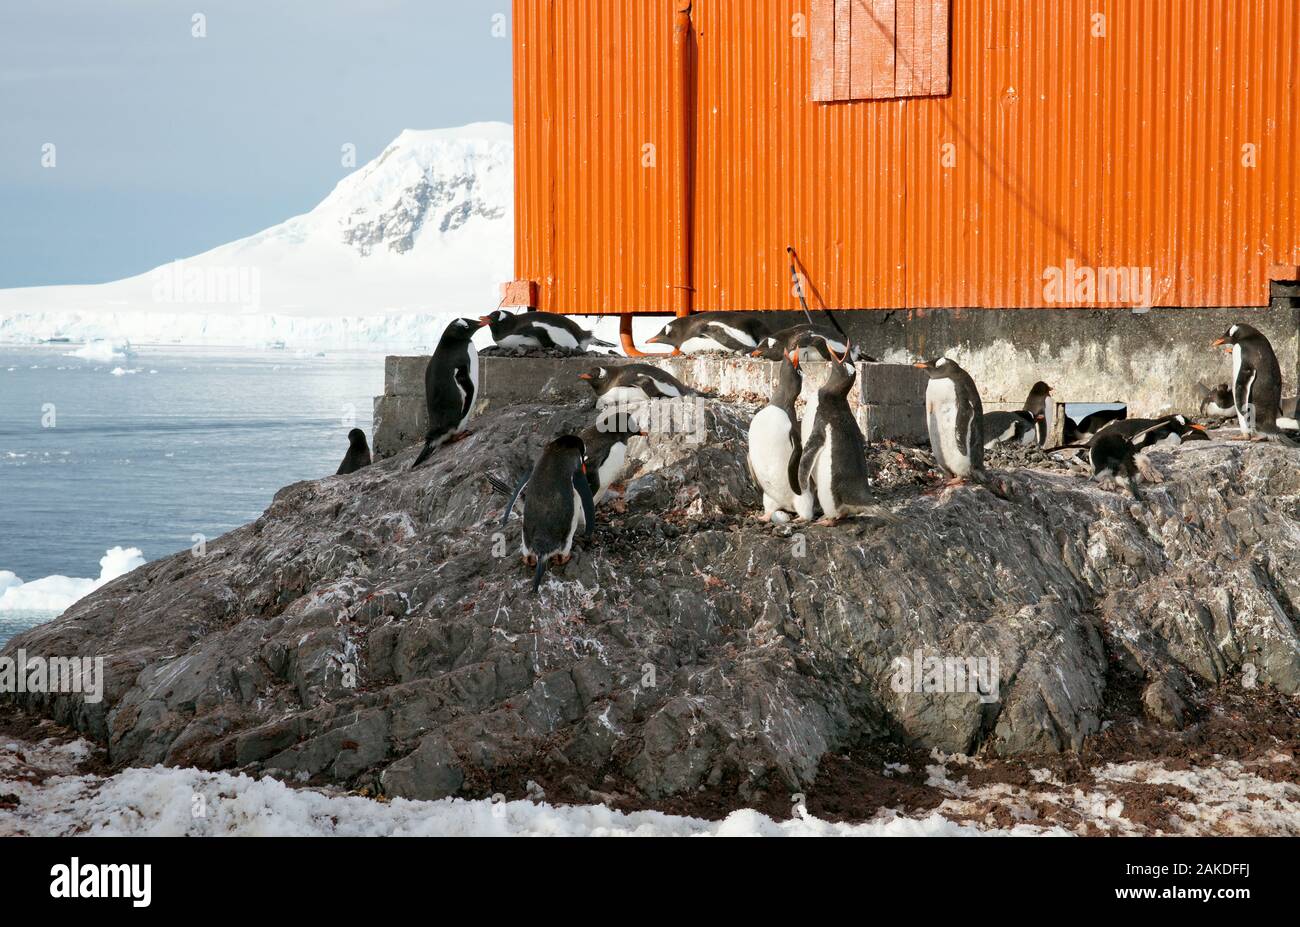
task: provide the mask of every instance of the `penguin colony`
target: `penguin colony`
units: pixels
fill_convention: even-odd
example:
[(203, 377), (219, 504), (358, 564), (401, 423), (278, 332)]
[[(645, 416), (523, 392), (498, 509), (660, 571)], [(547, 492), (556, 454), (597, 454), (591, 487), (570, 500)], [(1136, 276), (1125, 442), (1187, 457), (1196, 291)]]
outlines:
[[(723, 352), (781, 361), (771, 400), (754, 415), (748, 431), (747, 467), (763, 499), (762, 521), (813, 520), (820, 511), (822, 525), (877, 512), (864, 439), (848, 403), (863, 354), (842, 334), (808, 323), (773, 331), (762, 313), (715, 312), (675, 319), (648, 341), (673, 347), (675, 353)], [(926, 373), (925, 413), (932, 457), (948, 478), (944, 490), (984, 479), (984, 451), (1000, 444), (1040, 446), (1049, 453), (1075, 451), (1095, 482), (1139, 498), (1138, 484), (1162, 479), (1143, 454), (1147, 449), (1209, 439), (1204, 426), (1181, 415), (1129, 420), (1124, 409), (1100, 410), (1078, 421), (1065, 418), (1063, 445), (1047, 448), (1049, 384), (1035, 382), (1021, 410), (984, 413), (977, 385), (954, 359), (941, 357), (914, 364)], [(513, 485), (489, 476), (494, 489), (509, 497), (500, 524), (506, 527), (517, 501), (523, 500), (521, 555), (533, 572), (533, 591), (538, 591), (548, 565), (568, 563), (577, 533), (592, 538), (596, 506), (618, 490), (631, 439), (647, 435), (624, 410), (654, 400), (699, 395), (653, 364), (598, 366), (579, 375), (594, 391), (596, 421), (576, 434), (561, 434), (547, 444), (529, 471)], [(459, 318), (447, 327), (427, 367), (425, 381), (430, 430), (412, 468), (420, 466), (442, 446), (462, 439), (475, 406), (478, 356), (470, 340), (478, 329), (488, 325), (498, 346), (519, 349), (612, 347), (563, 317), (534, 312), (513, 314), (500, 310), (476, 320)], [(1284, 407), (1279, 364), (1268, 339), (1250, 325), (1235, 324), (1213, 344), (1232, 354), (1232, 382), (1201, 388), (1200, 414), (1209, 419), (1236, 418), (1243, 440), (1275, 440), (1291, 445), (1299, 437), (1293, 402)], [(829, 375), (800, 420), (796, 407), (803, 388), (803, 364), (828, 360)], [(353, 428), (339, 475), (352, 473), (371, 463), (365, 433)]]

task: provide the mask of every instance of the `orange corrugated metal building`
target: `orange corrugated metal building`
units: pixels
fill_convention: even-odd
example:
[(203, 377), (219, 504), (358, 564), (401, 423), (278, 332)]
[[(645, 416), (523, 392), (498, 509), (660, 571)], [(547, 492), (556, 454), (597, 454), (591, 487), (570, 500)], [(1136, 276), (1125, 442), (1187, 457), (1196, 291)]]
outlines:
[(785, 248), (795, 246), (813, 307), (844, 308), (1106, 306), (1103, 291), (1050, 285), (1054, 267), (1070, 275), (1130, 268), (1146, 274), (1157, 306), (1247, 306), (1268, 304), (1271, 279), (1295, 280), (1300, 259), (1300, 157), (1297, 153), (1300, 0), (695, 0), (515, 0), (516, 281), (508, 301), (571, 314), (795, 308)]

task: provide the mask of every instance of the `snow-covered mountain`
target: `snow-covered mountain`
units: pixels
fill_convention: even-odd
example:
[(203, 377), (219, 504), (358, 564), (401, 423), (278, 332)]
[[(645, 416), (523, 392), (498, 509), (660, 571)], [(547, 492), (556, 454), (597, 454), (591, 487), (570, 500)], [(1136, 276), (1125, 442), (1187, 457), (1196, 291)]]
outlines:
[(315, 209), (257, 234), (130, 278), (101, 285), (44, 287), (0, 290), (0, 341), (26, 341), (50, 338), (129, 340), (138, 343), (207, 343), (260, 345), (281, 340), (291, 345), (425, 344), (450, 315), (483, 314), (497, 306), (499, 284), (513, 276), (513, 132), (507, 123), (479, 123), (448, 130), (403, 131), (378, 157), (346, 177)]

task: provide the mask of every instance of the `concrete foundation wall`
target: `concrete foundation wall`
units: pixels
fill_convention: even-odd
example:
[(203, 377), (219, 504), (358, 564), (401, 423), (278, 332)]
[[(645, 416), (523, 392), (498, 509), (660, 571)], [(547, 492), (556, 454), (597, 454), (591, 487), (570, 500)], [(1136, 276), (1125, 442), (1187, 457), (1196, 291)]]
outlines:
[(1128, 404), (1131, 415), (1149, 416), (1198, 410), (1197, 381), (1211, 385), (1231, 379), (1231, 358), (1209, 345), (1233, 323), (1247, 323), (1261, 330), (1271, 340), (1282, 369), (1285, 395), (1295, 395), (1300, 362), (1300, 311), (1288, 298), (1278, 298), (1271, 307), (1218, 309), (1156, 308), (1142, 314), (1123, 309), (939, 310), (909, 318), (906, 312), (870, 311), (837, 313), (843, 327), (868, 353), (893, 363), (947, 355), (970, 372), (988, 409), (1019, 407), (1035, 381), (1042, 379), (1054, 386), (1054, 398), (1063, 402), (1120, 402)]
[[(1231, 378), (1231, 358), (1209, 345), (1233, 323), (1249, 323), (1264, 332), (1273, 344), (1283, 372), (1284, 396), (1295, 395), (1300, 372), (1300, 312), (1295, 294), (1276, 298), (1271, 307), (1218, 309), (1156, 308), (1140, 314), (1126, 309), (938, 310), (912, 316), (900, 311), (839, 312), (835, 315), (857, 345), (885, 363), (859, 365), (859, 382), (850, 401), (868, 441), (886, 438), (911, 442), (924, 440), (924, 373), (908, 366), (917, 359), (946, 355), (958, 361), (975, 378), (987, 411), (1020, 407), (1035, 380), (1045, 380), (1054, 387), (1054, 400), (1064, 403), (1126, 403), (1132, 416), (1150, 416), (1198, 410), (1197, 382), (1213, 385)], [(542, 400), (564, 402), (591, 398), (593, 393), (576, 375), (598, 365), (631, 363), (627, 358), (538, 358), (480, 357), (480, 412), (495, 405)], [(385, 395), (376, 399), (373, 448), (383, 458), (422, 440), (426, 427), (423, 386), (427, 356), (387, 357)], [(724, 397), (763, 401), (771, 394), (779, 365), (746, 357), (660, 357), (652, 361), (694, 389)], [(826, 377), (825, 364), (807, 364), (803, 397), (810, 398)], [(802, 321), (802, 313), (772, 313), (782, 326)], [(823, 313), (813, 314), (818, 323), (826, 323)]]
[[(611, 366), (633, 362), (625, 358), (528, 358), (481, 356), (479, 367), (479, 415), (490, 408), (522, 402), (568, 402), (588, 399), (594, 405), (594, 391), (577, 375), (599, 365)], [(925, 438), (924, 397), (927, 375), (907, 365), (861, 364), (858, 368), (858, 383), (849, 400), (867, 440), (892, 439), (914, 443)], [(424, 375), (428, 356), (391, 356), (386, 359), (385, 394), (375, 399), (372, 447), (377, 458), (387, 457), (422, 441), (428, 425), (424, 397)], [(762, 402), (772, 394), (780, 364), (747, 358), (682, 356), (657, 359), (653, 361), (691, 388), (720, 397)], [(824, 382), (830, 369), (824, 362), (804, 365), (804, 407)]]

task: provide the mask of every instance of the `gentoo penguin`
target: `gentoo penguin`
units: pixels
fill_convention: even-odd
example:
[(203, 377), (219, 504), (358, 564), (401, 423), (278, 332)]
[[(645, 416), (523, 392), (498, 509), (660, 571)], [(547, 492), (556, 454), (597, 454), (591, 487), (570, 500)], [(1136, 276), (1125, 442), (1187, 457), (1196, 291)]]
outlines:
[(852, 362), (875, 362), (875, 358), (868, 356), (856, 346), (848, 344), (843, 337), (829, 329), (818, 328), (805, 323), (778, 331), (761, 339), (751, 356), (780, 362), (795, 347), (800, 348), (800, 362), (805, 363), (817, 360), (831, 360), (831, 352), (842, 357), (847, 349)]
[(983, 415), (982, 402), (975, 384), (967, 372), (947, 357), (930, 362), (918, 362), (914, 366), (925, 370), (930, 378), (926, 393), (927, 422), (932, 451), (941, 468), (950, 476), (950, 486), (964, 482), (983, 469), (984, 443), (982, 421)]
[(364, 431), (355, 427), (349, 433), (349, 448), (335, 475), (346, 475), (370, 465), (372, 461), (371, 454)]
[(800, 458), (799, 471), (800, 493), (812, 495), (820, 505), (824, 516), (823, 524), (830, 524), (844, 516), (864, 514), (874, 508), (869, 488), (869, 472), (865, 456), (865, 441), (848, 404), (848, 396), (856, 379), (856, 366), (844, 356), (833, 356), (828, 378), (820, 390), (812, 424)]
[(615, 345), (599, 339), (565, 316), (552, 313), (530, 311), (513, 314), (501, 308), (479, 320), (488, 325), (495, 342), (501, 348), (519, 350), (544, 349), (562, 349), (572, 351), (589, 351), (593, 346), (611, 348)]
[(585, 448), (582, 439), (575, 435), (563, 435), (548, 444), (530, 472), (517, 486), (502, 517), (502, 527), (506, 525), (515, 501), (526, 485), (530, 489), (524, 507), (521, 552), (527, 564), (535, 567), (533, 591), (538, 591), (548, 560), (556, 558), (559, 564), (568, 563), (574, 535), (580, 525), (585, 526), (586, 539), (590, 540), (595, 525), (594, 502), (586, 476), (584, 460)]
[(464, 428), (474, 410), (477, 382), (478, 357), (471, 338), (485, 323), (471, 319), (461, 318), (450, 323), (444, 331), (426, 369), (425, 392), (429, 424), (424, 447), (412, 465), (412, 469), (419, 466), (442, 444), (459, 440), (467, 435)]
[(1127, 408), (1098, 410), (1091, 413), (1078, 422), (1066, 415), (1063, 431), (1064, 443), (1061, 447), (1076, 446), (1083, 446), (1096, 434), (1112, 422), (1125, 419), (1127, 415)]
[(1232, 385), (1235, 411), (1242, 435), (1247, 437), (1255, 434), (1276, 435), (1283, 428), (1293, 431), (1297, 426), (1296, 420), (1287, 418), (1279, 421), (1282, 385), (1280, 367), (1270, 343), (1264, 335), (1250, 325), (1235, 324), (1211, 346), (1229, 345), (1233, 363)]
[(1139, 498), (1138, 487), (1139, 465), (1137, 459), (1137, 449), (1124, 435), (1116, 433), (1102, 433), (1097, 436), (1087, 449), (1092, 472), (1091, 479), (1098, 482), (1105, 488), (1118, 484), (1134, 498)]
[(1037, 418), (1030, 412), (1023, 410), (990, 412), (983, 415), (982, 427), (985, 436), (984, 447), (988, 449), (1003, 443), (1030, 445), (1038, 443)]
[(1037, 443), (1041, 446), (1046, 442), (1048, 425), (1047, 416), (1047, 397), (1053, 393), (1052, 387), (1043, 381), (1038, 381), (1033, 385), (1022, 409), (1034, 415)]
[(712, 311), (677, 318), (670, 322), (656, 335), (647, 339), (647, 343), (670, 345), (681, 353), (723, 352), (748, 354), (754, 350), (763, 338), (772, 333), (772, 326), (761, 313), (741, 311)]
[(1196, 385), (1199, 398), (1199, 414), (1205, 417), (1218, 419), (1235, 417), (1235, 410), (1232, 390), (1227, 383), (1221, 383), (1212, 388), (1198, 382)]
[(1188, 440), (1209, 440), (1203, 425), (1191, 422), (1185, 415), (1176, 414), (1155, 419), (1139, 418), (1113, 421), (1095, 433), (1089, 442), (1090, 446), (1106, 436), (1117, 435), (1129, 440), (1137, 450), (1159, 446), (1175, 447)]
[(799, 481), (802, 451), (799, 422), (794, 408), (802, 387), (802, 376), (799, 369), (800, 355), (797, 348), (792, 348), (783, 360), (777, 384), (770, 401), (752, 419), (748, 434), (747, 464), (752, 478), (763, 493), (764, 521), (774, 520), (782, 521), (781, 513), (794, 511), (800, 520), (813, 518), (814, 503), (813, 494)]
[[(617, 484), (625, 466), (628, 441), (634, 436), (646, 436), (647, 432), (640, 430), (631, 416), (607, 415), (599, 418), (596, 424), (583, 429), (579, 434), (584, 444), (584, 461), (588, 485), (595, 503), (602, 501), (611, 487)], [(487, 480), (495, 491), (509, 498), (524, 498), (526, 479), (513, 485), (489, 473)]]
[(597, 409), (613, 404), (627, 405), (644, 402), (652, 399), (677, 398), (694, 394), (694, 392), (668, 373), (651, 364), (634, 363), (620, 366), (599, 367), (577, 376), (589, 383), (595, 392)]
[(1097, 410), (1082, 418), (1075, 426), (1079, 440), (1086, 440), (1097, 433), (1110, 424), (1127, 418), (1127, 408)]
[(632, 437), (646, 435), (631, 416), (614, 414), (598, 418), (597, 423), (582, 430), (579, 435), (585, 447), (584, 461), (586, 478), (594, 503), (601, 502), (610, 489), (620, 480), (625, 466), (628, 443)]

